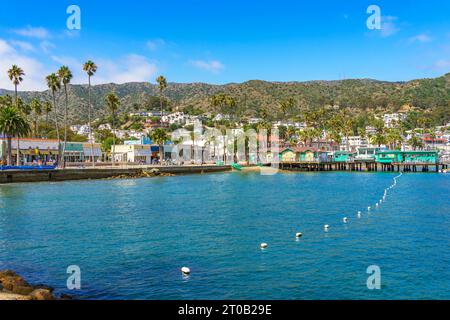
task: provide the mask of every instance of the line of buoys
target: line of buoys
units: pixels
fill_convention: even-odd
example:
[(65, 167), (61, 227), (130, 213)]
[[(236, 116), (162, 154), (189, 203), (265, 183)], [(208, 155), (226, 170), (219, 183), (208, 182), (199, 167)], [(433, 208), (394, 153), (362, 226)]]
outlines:
[[(397, 179), (403, 175), (403, 173), (400, 173), (400, 175), (394, 178), (394, 182), (392, 185), (385, 189), (382, 198), (374, 206), (378, 209), (381, 204), (385, 201), (388, 194), (388, 191), (394, 188), (397, 184)], [(187, 275), (190, 274), (190, 269), (184, 266), (181, 270), (183, 274)], [(263, 250), (269, 247), (267, 243), (261, 243), (259, 248)], [(300, 232), (296, 232), (295, 236), (297, 240), (301, 238), (304, 235)], [(325, 232), (329, 231), (330, 227), (327, 223), (323, 227)], [(348, 217), (344, 217), (342, 220), (346, 225), (349, 221)], [(359, 211), (357, 213), (357, 217), (360, 218), (362, 217), (362, 213), (363, 212)], [(372, 207), (368, 205), (367, 210), (369, 214), (372, 209)]]

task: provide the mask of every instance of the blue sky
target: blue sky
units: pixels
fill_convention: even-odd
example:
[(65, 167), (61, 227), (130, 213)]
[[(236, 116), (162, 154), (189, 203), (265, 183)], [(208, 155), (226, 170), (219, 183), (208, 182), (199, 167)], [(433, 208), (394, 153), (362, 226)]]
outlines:
[[(21, 89), (45, 89), (44, 77), (62, 64), (67, 65), (74, 71), (74, 83), (86, 82), (80, 66), (87, 59), (95, 60), (99, 68), (93, 83), (143, 81), (153, 82), (157, 75), (163, 74), (172, 82), (199, 82), (218, 83), (241, 82), (254, 79), (278, 81), (330, 80), (348, 78), (370, 78), (392, 81), (439, 76), (450, 71), (450, 2), (440, 0), (367, 1), (363, 0), (315, 1), (219, 0), (151, 1), (133, 0), (123, 1), (49, 0), (38, 3), (31, 1), (11, 2), (2, 4), (0, 19), (0, 88), (12, 88), (6, 75), (6, 69), (14, 63), (22, 67), (27, 75)], [(81, 31), (70, 31), (66, 28), (67, 6), (77, 4), (81, 10)], [(369, 30), (366, 25), (368, 5), (377, 4), (382, 12), (382, 30)]]

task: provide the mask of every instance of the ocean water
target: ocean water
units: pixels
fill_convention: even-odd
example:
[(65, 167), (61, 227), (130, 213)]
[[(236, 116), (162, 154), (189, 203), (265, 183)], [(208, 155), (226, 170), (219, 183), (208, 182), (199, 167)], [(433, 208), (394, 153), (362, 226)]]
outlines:
[[(293, 173), (264, 176), (254, 173), (225, 173), (144, 179), (0, 185), (0, 269), (13, 269), (33, 283), (43, 283), (55, 287), (58, 293), (67, 293), (81, 299), (450, 299), (450, 176), (435, 174), (404, 174), (379, 208), (368, 213), (366, 208), (378, 202), (396, 174), (386, 173)], [(66, 286), (66, 268), (77, 264), (81, 270), (81, 290), (69, 291)], [(380, 266), (381, 274), (381, 290), (367, 289), (367, 268), (372, 265)], [(179, 269), (187, 265), (191, 270), (190, 277), (183, 277)], [(262, 242), (270, 244), (266, 251), (259, 248)], [(303, 232), (303, 237), (296, 241), (295, 232)], [(324, 224), (331, 225), (328, 233), (323, 230)], [(357, 218), (356, 211), (362, 211), (362, 218)], [(344, 224), (342, 218), (348, 216), (349, 222)]]

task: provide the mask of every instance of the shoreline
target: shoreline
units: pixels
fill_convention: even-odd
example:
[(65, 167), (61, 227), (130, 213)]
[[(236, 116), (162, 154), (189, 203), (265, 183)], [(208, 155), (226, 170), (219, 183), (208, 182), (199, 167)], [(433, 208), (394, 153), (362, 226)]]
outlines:
[(54, 295), (54, 288), (41, 284), (37, 285), (33, 285), (29, 284), (26, 280), (15, 272), (11, 270), (0, 270), (0, 301), (13, 300), (71, 300), (72, 297), (64, 294), (58, 297)]

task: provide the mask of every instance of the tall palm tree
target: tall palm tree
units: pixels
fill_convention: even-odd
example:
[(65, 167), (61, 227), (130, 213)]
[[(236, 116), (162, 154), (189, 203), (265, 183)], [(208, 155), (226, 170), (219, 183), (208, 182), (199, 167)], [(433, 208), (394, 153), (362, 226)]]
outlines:
[(47, 85), (52, 94), (53, 105), (53, 109), (55, 117), (56, 135), (57, 135), (58, 145), (58, 159), (57, 161), (59, 165), (59, 163), (61, 158), (60, 149), (60, 137), (58, 119), (58, 113), (56, 101), (56, 93), (61, 87), (61, 83), (59, 77), (54, 73), (53, 73), (46, 77)]
[[(161, 114), (161, 118), (162, 120), (163, 112), (163, 93), (164, 91), (167, 87), (167, 81), (165, 77), (161, 75), (157, 77), (156, 82), (158, 83), (158, 87), (160, 94), (160, 102)], [(161, 122), (162, 124), (162, 121)]]
[(164, 157), (164, 151), (163, 147), (166, 142), (170, 141), (169, 135), (167, 133), (164, 129), (160, 128), (156, 128), (152, 133), (151, 131), (150, 137), (155, 144), (159, 145), (159, 149), (160, 165), (162, 165)]
[(112, 150), (112, 164), (114, 167), (115, 157), (115, 136), (116, 138), (115, 131), (115, 116), (118, 109), (120, 105), (120, 100), (116, 93), (112, 92), (106, 96), (105, 101), (111, 114), (112, 118), (113, 147)]
[(39, 129), (38, 120), (39, 118), (42, 114), (42, 106), (41, 102), (37, 99), (33, 99), (30, 104), (32, 111), (33, 109), (34, 117), (33, 121), (34, 131), (34, 137), (37, 137), (38, 135), (38, 127)]
[[(25, 74), (23, 70), (19, 67), (17, 65), (13, 65), (8, 71), (8, 76), (10, 80), (11, 82), (12, 80), (15, 90), (15, 104), (17, 109), (19, 109), (19, 102), (17, 86), (23, 81), (23, 77)], [(20, 159), (19, 151), (20, 149), (20, 140), (18, 135), (17, 138), (17, 146), (18, 150), (17, 157), (17, 163), (19, 163)]]
[(16, 108), (18, 108), (18, 92), (17, 88), (19, 84), (23, 81), (23, 77), (25, 74), (23, 70), (19, 67), (17, 65), (13, 65), (8, 71), (8, 76), (10, 80), (11, 81), (12, 81), (15, 88), (15, 96)]
[[(30, 130), (30, 127), (26, 119), (17, 109), (10, 105), (0, 108), (0, 133), (6, 136), (7, 140), (7, 164), (12, 166), (12, 138), (16, 137), (20, 138), (28, 134)], [(17, 150), (18, 156), (20, 150)]]
[(65, 99), (64, 123), (64, 142), (62, 154), (63, 156), (63, 165), (65, 168), (65, 154), (67, 142), (67, 130), (68, 122), (67, 124), (68, 112), (68, 92), (67, 88), (73, 76), (70, 70), (67, 66), (62, 66), (58, 71), (58, 76), (64, 87)]
[(93, 142), (91, 120), (92, 107), (91, 100), (91, 77), (94, 76), (97, 71), (97, 66), (93, 61), (89, 60), (83, 65), (83, 71), (87, 72), (88, 78), (88, 119), (89, 135), (89, 139), (91, 143), (91, 161), (93, 166), (95, 167), (93, 148)]
[(48, 119), (49, 115), (52, 110), (52, 104), (48, 101), (46, 101), (43, 106), (43, 109), (45, 113), (46, 117), (45, 116), (46, 123), (46, 127), (48, 127)]

